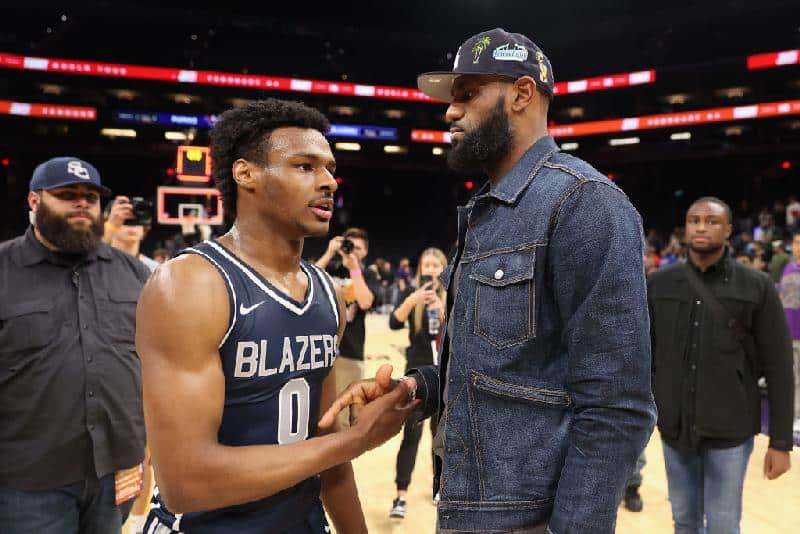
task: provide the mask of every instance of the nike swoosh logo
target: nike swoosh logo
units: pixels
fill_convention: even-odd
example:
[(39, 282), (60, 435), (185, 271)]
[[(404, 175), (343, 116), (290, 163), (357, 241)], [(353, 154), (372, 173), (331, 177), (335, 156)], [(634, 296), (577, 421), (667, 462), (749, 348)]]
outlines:
[(264, 300), (263, 300), (249, 307), (245, 307), (243, 303), (241, 304), (240, 305), (240, 310), (239, 308), (240, 315), (244, 316), (247, 315), (257, 308), (265, 302)]

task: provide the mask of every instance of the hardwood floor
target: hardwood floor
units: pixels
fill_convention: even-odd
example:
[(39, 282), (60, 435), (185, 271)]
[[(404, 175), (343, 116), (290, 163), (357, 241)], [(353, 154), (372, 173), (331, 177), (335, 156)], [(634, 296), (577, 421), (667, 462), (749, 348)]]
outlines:
[[(390, 519), (388, 514), (394, 494), (395, 459), (400, 442), (399, 436), (354, 461), (354, 467), (360, 495), (370, 532), (381, 534), (430, 534), (434, 532), (435, 508), (431, 499), (430, 481), (432, 474), (430, 455), (430, 432), (426, 425), (420, 446), (417, 463), (408, 497), (408, 514), (404, 520)], [(794, 469), (778, 480), (768, 481), (762, 476), (762, 466), (768, 439), (758, 435), (750, 462), (745, 485), (743, 510), (742, 531), (747, 534), (789, 534), (800, 533), (800, 468), (797, 452), (793, 453)], [(667, 534), (673, 531), (661, 445), (656, 433), (647, 448), (648, 462), (643, 471), (643, 484), (641, 490), (645, 509), (639, 513), (631, 513), (621, 507), (619, 512), (617, 534)], [(367, 355), (366, 372), (371, 377), (380, 364), (389, 363), (395, 366), (395, 375), (401, 374), (404, 366), (403, 350), (407, 343), (407, 331), (389, 331), (387, 317), (373, 314), (367, 317)]]

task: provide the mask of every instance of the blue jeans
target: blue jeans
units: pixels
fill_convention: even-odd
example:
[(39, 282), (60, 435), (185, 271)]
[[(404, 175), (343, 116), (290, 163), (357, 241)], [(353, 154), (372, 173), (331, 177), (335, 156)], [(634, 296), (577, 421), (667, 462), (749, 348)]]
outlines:
[(687, 455), (683, 455), (662, 441), (668, 481), (669, 499), (671, 503), (675, 534), (739, 534), (741, 517), (743, 485), (748, 461), (753, 449), (753, 437), (737, 447), (721, 449), (706, 449)]
[(115, 503), (115, 494), (114, 473), (99, 479), (90, 479), (70, 484), (53, 489), (32, 491), (7, 488), (0, 488), (0, 533), (28, 534), (119, 534), (123, 523), (126, 518), (134, 501), (132, 498), (118, 507)]

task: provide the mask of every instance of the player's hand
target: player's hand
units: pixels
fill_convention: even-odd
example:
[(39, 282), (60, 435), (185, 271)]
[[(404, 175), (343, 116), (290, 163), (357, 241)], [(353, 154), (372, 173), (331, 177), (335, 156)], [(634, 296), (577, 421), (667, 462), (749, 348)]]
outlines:
[(344, 239), (342, 236), (337, 236), (330, 240), (325, 255), (329, 257), (333, 257), (341, 248), (342, 243)]
[(791, 466), (790, 456), (789, 452), (769, 448), (765, 456), (764, 465), (764, 476), (770, 480), (774, 480), (790, 470)]
[(346, 408), (350, 406), (350, 420), (353, 421), (359, 409), (365, 405), (393, 390), (397, 382), (392, 380), (391, 375), (393, 369), (391, 365), (385, 364), (378, 369), (374, 379), (367, 379), (354, 382), (347, 387), (332, 404), (317, 424), (324, 429), (331, 428), (338, 414)]
[(123, 225), (125, 220), (134, 218), (132, 206), (128, 197), (124, 196), (116, 196), (109, 213), (108, 222), (114, 226), (119, 227)]
[(380, 445), (399, 432), (408, 417), (420, 403), (419, 399), (409, 402), (409, 385), (404, 380), (396, 383), (392, 390), (361, 408), (354, 416), (351, 410), (351, 431), (357, 432), (361, 437), (366, 452)]

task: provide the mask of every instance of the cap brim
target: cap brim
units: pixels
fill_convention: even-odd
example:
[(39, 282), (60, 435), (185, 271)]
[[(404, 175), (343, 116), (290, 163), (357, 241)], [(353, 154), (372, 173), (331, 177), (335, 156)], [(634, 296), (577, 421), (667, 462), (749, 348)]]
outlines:
[(83, 185), (97, 190), (105, 197), (109, 197), (113, 195), (113, 191), (104, 186), (92, 183), (88, 183), (83, 180), (71, 180), (52, 185), (46, 188), (45, 190), (49, 190), (57, 188), (70, 186), (73, 185)]
[(446, 102), (453, 102), (452, 90), (454, 82), (459, 76), (496, 76), (505, 78), (514, 79), (513, 77), (506, 74), (488, 71), (482, 72), (464, 72), (443, 71), (439, 72), (430, 72), (419, 75), (417, 79), (417, 85), (420, 91), (433, 98)]
[(446, 102), (450, 102), (453, 100), (452, 91), (453, 81), (462, 74), (449, 71), (444, 71), (440, 72), (430, 72), (419, 75), (417, 79), (417, 85), (420, 91), (432, 98)]

